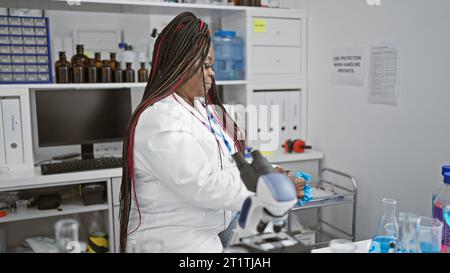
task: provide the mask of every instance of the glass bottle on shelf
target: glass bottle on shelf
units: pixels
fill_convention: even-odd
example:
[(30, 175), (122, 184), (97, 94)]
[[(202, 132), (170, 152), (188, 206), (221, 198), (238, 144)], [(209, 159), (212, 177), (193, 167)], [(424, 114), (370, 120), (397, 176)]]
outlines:
[(100, 83), (101, 80), (101, 70), (103, 66), (103, 63), (101, 59), (101, 53), (99, 52), (95, 52), (94, 55), (95, 60), (95, 64), (97, 71), (97, 78)]
[(113, 73), (113, 79), (115, 83), (119, 83), (123, 82), (123, 71), (120, 66), (120, 62), (117, 62), (117, 66)]
[(98, 73), (97, 69), (95, 65), (95, 59), (89, 59), (89, 64), (86, 70), (87, 70), (87, 83), (97, 83), (98, 81)]
[(103, 83), (108, 83), (112, 82), (112, 70), (109, 64), (109, 61), (107, 60), (103, 60), (103, 66), (101, 70), (101, 76), (102, 74), (101, 81)]
[(384, 198), (382, 201), (383, 203), (383, 213), (381, 218), (378, 224), (376, 235), (373, 237), (371, 245), (369, 249), (369, 253), (394, 253), (396, 250), (396, 245), (398, 240), (399, 228), (398, 223), (396, 217), (396, 208), (397, 202), (393, 199)]
[(84, 53), (84, 46), (80, 44), (76, 46), (76, 51), (77, 53), (72, 57), (71, 62), (73, 64), (75, 64), (77, 59), (80, 59), (80, 63), (85, 69), (88, 65), (88, 58)]
[(114, 71), (117, 67), (118, 62), (116, 58), (116, 54), (115, 52), (111, 52), (110, 55), (110, 59), (109, 63), (112, 70)]
[(127, 64), (126, 62), (126, 69), (124, 71), (124, 82), (135, 82), (135, 72), (132, 68), (132, 63), (128, 62)]
[(138, 71), (138, 82), (147, 82), (148, 80), (148, 71), (145, 67), (145, 63), (143, 62), (141, 62), (141, 66), (139, 70)]
[(73, 83), (84, 83), (85, 81), (85, 69), (83, 65), (82, 64), (82, 59), (80, 58), (76, 58), (75, 60), (75, 64), (74, 64), (72, 69), (73, 71)]
[(69, 83), (71, 82), (70, 77), (71, 72), (70, 69), (70, 63), (67, 61), (65, 51), (61, 51), (60, 53), (59, 51), (59, 60), (55, 62), (56, 83)]

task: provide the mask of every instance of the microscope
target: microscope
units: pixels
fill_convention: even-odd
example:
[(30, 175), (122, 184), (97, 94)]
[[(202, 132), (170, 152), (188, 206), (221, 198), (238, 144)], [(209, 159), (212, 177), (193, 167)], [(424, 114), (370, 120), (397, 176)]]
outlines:
[(250, 165), (240, 152), (233, 155), (243, 181), (249, 191), (256, 192), (245, 200), (241, 210), (237, 226), (232, 237), (230, 251), (239, 249), (245, 252), (267, 253), (278, 252), (293, 253), (306, 252), (310, 252), (310, 248), (304, 245), (291, 234), (285, 230), (289, 212), (293, 206), (298, 202), (295, 188), (292, 182), (288, 176), (284, 174), (275, 172), (272, 166), (262, 155), (257, 149), (251, 153), (253, 160)]

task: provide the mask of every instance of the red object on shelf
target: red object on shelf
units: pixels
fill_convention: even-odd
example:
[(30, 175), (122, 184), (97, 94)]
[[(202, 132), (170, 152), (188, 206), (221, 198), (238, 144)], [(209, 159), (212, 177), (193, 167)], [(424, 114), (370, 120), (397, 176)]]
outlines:
[(0, 211), (0, 218), (7, 216), (7, 212), (5, 211)]

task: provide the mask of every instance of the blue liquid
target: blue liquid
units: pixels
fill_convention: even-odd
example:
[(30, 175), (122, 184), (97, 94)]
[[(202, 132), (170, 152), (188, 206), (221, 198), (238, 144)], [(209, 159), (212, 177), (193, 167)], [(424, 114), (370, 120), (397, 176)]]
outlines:
[(395, 237), (389, 236), (378, 236), (374, 238), (373, 237), (372, 243), (369, 250), (369, 253), (390, 253), (395, 252), (395, 247), (397, 240)]
[(447, 225), (448, 226), (450, 226), (450, 210), (444, 213), (444, 218)]
[(424, 242), (420, 242), (420, 248), (422, 253), (440, 253), (440, 245), (437, 245), (429, 243)]

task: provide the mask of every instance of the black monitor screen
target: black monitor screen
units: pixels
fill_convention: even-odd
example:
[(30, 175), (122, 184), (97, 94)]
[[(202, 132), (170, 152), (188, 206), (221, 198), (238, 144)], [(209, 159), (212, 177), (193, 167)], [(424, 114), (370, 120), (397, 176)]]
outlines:
[(129, 89), (89, 89), (85, 90), (48, 90), (36, 91), (36, 116), (39, 146), (42, 147), (77, 144), (90, 144), (102, 142), (110, 142), (122, 140), (131, 114), (131, 98)]

